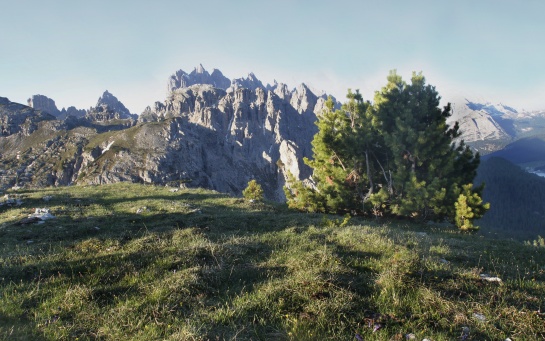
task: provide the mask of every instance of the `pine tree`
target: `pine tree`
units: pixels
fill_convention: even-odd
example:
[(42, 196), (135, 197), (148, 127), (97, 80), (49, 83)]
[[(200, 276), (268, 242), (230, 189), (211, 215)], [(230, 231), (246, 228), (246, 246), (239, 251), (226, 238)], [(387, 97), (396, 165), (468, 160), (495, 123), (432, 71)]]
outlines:
[(454, 143), (454, 139), (460, 136), (458, 123), (451, 127), (445, 122), (451, 114), (451, 106), (439, 107), (440, 98), (434, 87), (426, 84), (424, 75), (414, 73), (410, 84), (405, 83), (394, 70), (388, 76), (386, 86), (375, 94), (375, 103), (364, 102), (359, 92), (348, 92), (348, 100), (340, 110), (333, 110), (333, 102), (329, 99), (325, 110), (316, 123), (319, 129), (312, 142), (314, 155), (312, 160), (304, 159), (313, 170), (312, 179), (316, 185), (311, 189), (291, 179), (291, 189), (285, 188), (289, 207), (337, 213), (352, 211), (378, 216), (386, 214), (423, 219), (461, 219), (459, 227), (472, 228), (471, 221), (482, 216), (488, 208), (481, 200), (482, 187), (474, 189), (472, 184), (479, 162), (479, 155), (472, 152), (463, 142)]
[(315, 212), (325, 212), (323, 197), (319, 195), (314, 188), (305, 186), (302, 181), (298, 180), (289, 172), (288, 173), (287, 185), (283, 187), (287, 202), (289, 208), (301, 211), (314, 213)]
[(467, 231), (480, 229), (479, 227), (473, 225), (473, 220), (481, 218), (490, 207), (490, 203), (483, 204), (480, 193), (485, 186), (479, 186), (481, 188), (473, 189), (471, 183), (463, 186), (462, 192), (459, 196), (455, 204), (455, 211), (456, 209), (455, 219), (456, 225), (462, 230)]
[(250, 180), (252, 181), (249, 181), (247, 186), (243, 191), (242, 193), (244, 198), (248, 200), (260, 201), (263, 200), (263, 190), (260, 184), (255, 180)]
[(410, 84), (406, 84), (396, 72), (392, 71), (388, 77), (388, 83), (375, 97), (375, 126), (384, 139), (390, 153), (391, 161), (389, 165), (393, 174), (393, 184), (394, 190), (390, 199), (392, 210), (395, 215), (429, 218), (454, 217), (454, 204), (460, 193), (460, 186), (471, 182), (475, 176), (479, 161), (479, 156), (475, 154), (461, 142), (457, 147), (452, 141), (460, 135), (457, 124), (452, 127), (447, 126), (446, 120), (451, 114), (450, 104), (440, 110), (439, 105), (440, 98), (434, 87), (426, 84), (424, 76), (420, 73), (414, 73)]
[[(317, 120), (318, 132), (312, 141), (314, 158), (304, 160), (306, 164), (313, 168), (313, 179), (315, 183), (315, 189), (303, 189), (300, 183), (291, 182), (296, 190), (287, 191), (288, 205), (292, 207), (298, 207), (305, 206), (305, 210), (316, 209), (326, 212), (335, 213), (357, 210), (362, 211), (365, 204), (373, 192), (373, 184), (369, 159), (370, 135), (364, 130), (372, 127), (365, 112), (369, 106), (358, 91), (354, 93), (349, 90), (348, 95), (348, 102), (339, 110), (334, 110), (334, 104), (330, 97), (326, 103), (326, 108)], [(304, 198), (308, 199), (311, 197), (316, 200), (315, 205), (302, 204)]]

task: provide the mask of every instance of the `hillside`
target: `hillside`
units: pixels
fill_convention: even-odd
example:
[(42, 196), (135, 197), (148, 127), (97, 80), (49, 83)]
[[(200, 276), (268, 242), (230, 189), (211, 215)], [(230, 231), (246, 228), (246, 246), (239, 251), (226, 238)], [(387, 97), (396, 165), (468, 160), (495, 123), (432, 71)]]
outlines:
[(498, 157), (503, 158), (515, 164), (524, 166), (527, 165), (533, 168), (534, 167), (545, 166), (545, 135), (538, 135), (527, 138), (523, 138), (507, 145), (502, 149), (494, 152), (483, 157), (484, 160), (494, 157)]
[[(469, 340), (504, 339), (536, 340), (545, 338), (545, 248), (527, 246), (513, 241), (493, 241), (447, 228), (399, 222), (351, 220), (347, 223), (340, 217), (293, 213), (278, 204), (252, 203), (211, 191), (118, 183), (113, 185), (58, 187), (8, 193), (12, 202), (21, 206), (0, 205), (0, 339), (19, 340), (302, 340), (391, 340), (418, 339), (445, 340), (464, 339)], [(28, 217), (37, 208), (47, 208), (54, 217), (39, 224), (29, 222)]]
[(545, 236), (545, 182), (545, 178), (527, 172), (518, 166), (500, 157), (492, 157), (482, 161), (475, 179), (475, 184), (485, 183), (485, 189), (483, 193), (483, 199), (491, 204), (490, 210), (477, 223), (482, 229), (483, 234), (514, 238), (520, 240), (534, 239), (539, 235)]

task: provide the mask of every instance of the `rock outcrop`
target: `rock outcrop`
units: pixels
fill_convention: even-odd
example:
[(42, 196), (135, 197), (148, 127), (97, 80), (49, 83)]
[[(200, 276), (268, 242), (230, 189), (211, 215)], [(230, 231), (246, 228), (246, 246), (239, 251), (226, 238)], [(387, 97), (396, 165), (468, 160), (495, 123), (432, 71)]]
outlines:
[[(292, 91), (281, 83), (268, 91), (254, 75), (250, 74), (248, 78), (235, 79), (226, 90), (207, 84), (200, 84), (177, 88), (172, 91), (164, 103), (156, 102), (153, 108), (148, 107), (140, 117), (139, 122), (175, 122), (176, 128), (171, 128), (171, 133), (162, 133), (169, 142), (170, 146), (167, 150), (176, 151), (171, 155), (162, 159), (163, 166), (155, 167), (159, 170), (177, 169), (177, 174), (189, 174), (193, 176), (191, 185), (202, 186), (239, 195), (250, 179), (257, 178), (265, 190), (267, 197), (278, 200), (283, 199), (282, 187), (285, 183), (288, 171), (301, 178), (310, 177), (311, 170), (302, 162), (303, 158), (312, 156), (311, 141), (317, 129), (314, 122), (325, 106), (325, 96), (318, 97), (304, 84)], [(154, 180), (164, 181), (176, 180), (162, 175)], [(189, 145), (200, 146), (198, 152), (191, 152)], [(179, 157), (185, 154), (183, 162)]]
[(27, 100), (29, 106), (37, 110), (41, 110), (42, 111), (50, 114), (56, 117), (59, 117), (61, 113), (58, 109), (56, 105), (54, 100), (47, 97), (43, 95), (34, 95)]
[(63, 120), (70, 116), (77, 118), (81, 118), (86, 115), (87, 111), (82, 109), (78, 109), (73, 106), (68, 107), (67, 109), (63, 108), (60, 111), (57, 107), (54, 100), (43, 95), (34, 95), (28, 99), (28, 106), (33, 108), (50, 114), (54, 116), (59, 120)]

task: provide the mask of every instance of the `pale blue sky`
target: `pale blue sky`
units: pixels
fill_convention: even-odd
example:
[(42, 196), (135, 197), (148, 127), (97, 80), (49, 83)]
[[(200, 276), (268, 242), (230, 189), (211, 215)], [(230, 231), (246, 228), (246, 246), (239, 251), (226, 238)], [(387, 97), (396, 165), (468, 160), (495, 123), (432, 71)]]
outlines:
[(90, 108), (106, 88), (115, 95), (134, 113), (141, 113), (145, 106), (165, 99), (167, 78), (179, 68), (189, 72), (200, 63), (209, 71), (218, 67), (228, 78), (238, 78), (253, 72), (265, 83), (272, 83), (274, 79), (294, 87), (303, 82), (330, 93), (343, 101), (347, 88), (360, 89), (366, 99), (372, 99), (373, 93), (384, 85), (389, 69), (397, 69), (408, 81), (412, 71), (423, 71), (429, 83), (435, 85), (444, 99), (460, 96), (478, 97), (525, 109), (545, 109), (545, 0), (470, 0), (449, 1), (337, 0), (333, 1), (275, 0), (266, 1), (220, 0), (91, 1), (65, 0), (0, 0), (0, 96), (23, 103), (33, 94), (42, 94), (54, 99), (59, 108), (73, 105), (79, 108)]

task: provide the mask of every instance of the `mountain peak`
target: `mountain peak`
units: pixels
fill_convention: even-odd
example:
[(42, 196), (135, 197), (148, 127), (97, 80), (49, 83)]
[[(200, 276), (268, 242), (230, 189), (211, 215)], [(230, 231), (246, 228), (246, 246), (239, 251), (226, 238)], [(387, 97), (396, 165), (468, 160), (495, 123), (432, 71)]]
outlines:
[(105, 104), (107, 105), (112, 103), (119, 102), (117, 98), (107, 90), (105, 90), (102, 95), (102, 96), (99, 97), (97, 104), (97, 106), (99, 106), (103, 104)]
[(266, 89), (265, 88), (261, 81), (257, 78), (253, 72), (250, 72), (247, 77), (245, 77), (234, 79), (231, 83), (234, 88), (247, 88), (251, 90), (255, 90), (258, 88)]
[(195, 68), (196, 73), (199, 74), (204, 74), (206, 71), (201, 63), (200, 65), (199, 63), (199, 66)]
[(102, 102), (100, 101), (105, 101), (112, 100), (117, 101), (117, 98), (107, 90), (105, 90), (102, 95), (102, 96), (99, 97), (98, 103)]
[(32, 107), (32, 108), (46, 112), (57, 117), (61, 114), (57, 107), (54, 100), (46, 96), (37, 94), (28, 99), (28, 106)]
[(112, 94), (107, 90), (105, 90), (101, 97), (100, 96), (98, 100), (95, 108), (106, 107), (115, 112), (121, 114), (121, 118), (130, 118), (131, 114), (129, 110)]
[(177, 89), (184, 88), (197, 84), (207, 84), (225, 90), (231, 85), (231, 81), (222, 74), (220, 70), (214, 68), (211, 74), (199, 63), (199, 66), (194, 68), (190, 75), (182, 70), (179, 70), (169, 77), (167, 88), (169, 92), (171, 92)]

